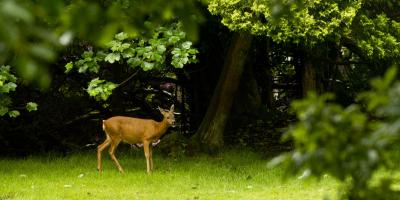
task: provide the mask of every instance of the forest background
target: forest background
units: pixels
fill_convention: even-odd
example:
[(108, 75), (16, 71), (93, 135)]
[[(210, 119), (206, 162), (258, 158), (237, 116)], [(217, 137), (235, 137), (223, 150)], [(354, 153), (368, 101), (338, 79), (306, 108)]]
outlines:
[(0, 151), (2, 156), (24, 156), (51, 152), (62, 155), (94, 148), (104, 139), (100, 121), (116, 114), (161, 120), (156, 106), (166, 108), (175, 103), (179, 127), (168, 132), (160, 146), (161, 151), (174, 156), (203, 152), (214, 154), (228, 146), (246, 146), (270, 157), (281, 154), (270, 163), (286, 165), (290, 173), (306, 172), (318, 176), (328, 173), (349, 184), (348, 196), (361, 199), (385, 194), (395, 196), (398, 192), (390, 186), (392, 180), (386, 177), (373, 186), (367, 183), (378, 169), (394, 167), (391, 154), (399, 139), (399, 88), (397, 68), (400, 52), (400, 2), (393, 0), (380, 0), (274, 1), (234, 1), (222, 0), (194, 1), (190, 0), (172, 1), (152, 0), (84, 1), (54, 0), (22, 1), (4, 0), (0, 2), (0, 101)]

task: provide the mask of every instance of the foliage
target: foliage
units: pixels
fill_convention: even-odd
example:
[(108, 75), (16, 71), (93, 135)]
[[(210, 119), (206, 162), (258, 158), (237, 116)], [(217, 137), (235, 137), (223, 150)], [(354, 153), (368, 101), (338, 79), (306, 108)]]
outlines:
[(93, 57), (93, 52), (91, 51), (85, 51), (82, 55), (82, 59), (81, 59), (74, 63), (72, 61), (66, 64), (65, 67), (66, 68), (65, 72), (67, 73), (71, 71), (73, 69), (74, 65), (77, 66), (78, 66), (78, 72), (81, 73), (85, 73), (88, 71), (94, 73), (98, 73), (99, 71), (100, 66), (96, 63), (102, 60), (102, 58), (100, 55), (96, 57)]
[(1, 66), (0, 71), (0, 92), (3, 93), (8, 93), (11, 91), (15, 91), (15, 90), (17, 86), (15, 83), (17, 80), (17, 78), (11, 73), (10, 72), (10, 67), (8, 66)]
[(38, 106), (38, 104), (34, 102), (29, 102), (26, 104), (26, 108), (29, 112), (33, 111), (36, 111)]
[(368, 57), (373, 57), (381, 59), (384, 58), (398, 58), (400, 54), (400, 23), (387, 17), (387, 14), (383, 13), (373, 18), (369, 18), (365, 15), (361, 15), (359, 21), (358, 21), (360, 28), (355, 34), (357, 34), (357, 43), (360, 48), (365, 52)]
[(399, 57), (400, 47), (400, 23), (397, 15), (397, 11), (400, 7), (399, 2), (385, 1), (377, 1), (373, 3), (368, 0), (360, 0), (352, 1), (342, 0), (338, 1), (334, 0), (318, 1), (320, 0), (306, 1), (260, 1), (256, 0), (246, 1), (212, 0), (209, 5), (210, 12), (214, 14), (222, 16), (222, 23), (230, 29), (236, 31), (246, 31), (256, 35), (262, 35), (270, 37), (276, 42), (281, 43), (287, 43), (289, 42), (314, 46), (325, 41), (329, 41), (349, 47), (360, 56), (371, 59), (391, 59)]
[[(16, 81), (17, 83), (17, 78), (10, 70), (10, 66), (1, 66), (0, 69), (0, 116), (3, 116), (7, 114), (11, 117), (16, 117), (20, 115), (20, 112), (17, 110), (9, 110), (12, 105), (12, 99), (10, 96), (10, 92), (12, 92), (16, 91), (17, 86)], [(26, 108), (29, 112), (32, 111), (37, 110), (37, 104), (32, 102), (29, 102), (26, 106)]]
[[(159, 71), (168, 68), (170, 64), (176, 68), (182, 68), (186, 65), (197, 61), (196, 55), (198, 51), (192, 47), (192, 42), (185, 40), (186, 34), (181, 29), (181, 25), (178, 23), (170, 26), (157, 28), (153, 33), (151, 38), (141, 37), (133, 37), (128, 34), (123, 32), (116, 34), (113, 40), (107, 44), (107, 48), (99, 50), (95, 53), (92, 51), (86, 51), (82, 54), (82, 58), (74, 62), (70, 62), (65, 65), (65, 72), (68, 73), (75, 68), (80, 73), (87, 73), (98, 74), (102, 66), (109, 64), (115, 64), (125, 66), (132, 69), (139, 68), (144, 71), (158, 70)], [(87, 92), (97, 100), (101, 100), (105, 101), (112, 94), (112, 90), (119, 86), (117, 84), (96, 78), (90, 82)]]
[[(36, 78), (41, 85), (48, 84), (48, 78), (47, 74), (40, 74), (45, 72), (40, 62), (46, 62), (54, 60), (56, 54), (52, 48), (58, 45), (57, 38), (55, 34), (47, 30), (42, 26), (45, 24), (41, 18), (50, 13), (50, 5), (55, 5), (60, 2), (47, 1), (49, 7), (41, 7), (29, 1), (23, 1), (5, 0), (0, 2), (0, 25), (2, 28), (0, 31), (0, 43), (2, 47), (0, 49), (0, 65), (9, 64), (18, 69), (19, 76), (29, 81)], [(18, 59), (13, 58), (18, 54)], [(56, 13), (58, 10), (54, 10)]]
[[(196, 40), (197, 25), (202, 19), (195, 2), (191, 0), (168, 1), (158, 0), (147, 1), (125, 0), (112, 1), (108, 0), (91, 1), (65, 0), (41, 0), (37, 1), (17, 0), (2, 0), (0, 4), (0, 46), (0, 65), (10, 65), (25, 83), (34, 83), (41, 88), (48, 88), (51, 83), (51, 75), (47, 66), (56, 60), (59, 50), (68, 45), (76, 38), (88, 40), (98, 45), (103, 45), (111, 39), (116, 32), (121, 31), (134, 35), (138, 35), (153, 30), (153, 26), (144, 26), (143, 21), (150, 21), (156, 26), (179, 19), (184, 25), (185, 30), (190, 31), (190, 37)], [(96, 60), (90, 60), (90, 57), (84, 57), (88, 60), (82, 61), (82, 72), (89, 71), (96, 72)], [(5, 113), (11, 101), (8, 97), (2, 97), (0, 104), (2, 109), (1, 113)], [(9, 112), (13, 116), (19, 115), (17, 111)], [(110, 55), (110, 61), (119, 59)], [(179, 61), (177, 65), (183, 62)]]
[(102, 100), (104, 101), (112, 94), (112, 90), (116, 88), (117, 86), (118, 85), (110, 82), (105, 82), (105, 80), (99, 80), (98, 78), (94, 78), (96, 79), (91, 80), (88, 86), (87, 91), (89, 95), (93, 97), (98, 101)]
[[(287, 41), (292, 40), (297, 43), (305, 41), (312, 42), (323, 40), (328, 36), (340, 33), (349, 29), (353, 19), (361, 5), (361, 1), (310, 1), (304, 2), (301, 6), (293, 4), (289, 1), (285, 1), (279, 5), (271, 4), (267, 1), (216, 1), (210, 2), (209, 9), (213, 14), (217, 14), (223, 16), (222, 23), (233, 30), (242, 30), (251, 32), (258, 35), (267, 35), (271, 37), (276, 41)], [(289, 12), (294, 15), (275, 19), (279, 21), (271, 21), (272, 15), (275, 9), (280, 9), (275, 6), (290, 6)]]
[[(0, 65), (7, 64), (11, 64), (18, 69), (19, 76), (29, 81), (36, 80), (44, 86), (48, 86), (49, 82), (49, 77), (45, 67), (45, 63), (53, 62), (57, 56), (57, 52), (59, 48), (69, 44), (74, 38), (87, 39), (97, 44), (104, 44), (110, 40), (114, 34), (121, 30), (133, 35), (138, 35), (144, 32), (152, 29), (152, 26), (144, 26), (143, 22), (150, 21), (157, 25), (179, 19), (185, 26), (185, 30), (190, 31), (190, 36), (192, 39), (196, 38), (197, 23), (203, 20), (194, 0), (167, 1), (159, 0), (146, 1), (126, 0), (109, 1), (111, 0), (89, 1), (47, 0), (32, 1), (22, 0), (17, 1), (11, 0), (5, 0), (0, 2), (0, 25), (2, 28), (0, 31)], [(18, 59), (14, 59), (14, 55), (18, 55)]]
[[(345, 108), (332, 102), (333, 94), (326, 94), (318, 97), (312, 92), (306, 99), (295, 101), (291, 106), (297, 114), (298, 121), (287, 133), (287, 138), (293, 139), (295, 146), (295, 151), (277, 158), (273, 162), (284, 162), (290, 173), (295, 174), (303, 172), (307, 175), (321, 177), (326, 173), (348, 184), (347, 193), (343, 195), (343, 199), (396, 199), (400, 198), (400, 192), (392, 189), (391, 185), (394, 180), (392, 176), (379, 179), (378, 185), (371, 185), (371, 181), (379, 169), (385, 168), (390, 170), (394, 168), (389, 152), (394, 150), (400, 140), (400, 128), (399, 124), (400, 110), (399, 100), (400, 94), (400, 82), (395, 81), (397, 71), (393, 68), (386, 73), (384, 78), (374, 80), (371, 85), (373, 89), (360, 95), (360, 104), (354, 104)], [(366, 105), (368, 109), (362, 109), (362, 105)]]

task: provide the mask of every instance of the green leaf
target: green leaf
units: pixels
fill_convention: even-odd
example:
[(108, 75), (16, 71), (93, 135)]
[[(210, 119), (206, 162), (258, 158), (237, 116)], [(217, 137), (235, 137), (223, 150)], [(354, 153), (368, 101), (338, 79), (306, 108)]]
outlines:
[(17, 80), (17, 79), (10, 71), (10, 66), (4, 66), (4, 65), (0, 67), (0, 80), (11, 82), (16, 82)]
[(182, 39), (186, 37), (186, 33), (182, 31), (179, 31), (178, 36), (181, 40)]
[(144, 46), (145, 42), (145, 40), (141, 39), (138, 44), (138, 46), (142, 46), (140, 47)]
[(66, 71), (65, 69), (65, 73), (69, 73), (73, 68), (74, 66), (72, 61), (68, 63), (65, 65)]
[(93, 54), (93, 52), (91, 51), (86, 51), (82, 54), (82, 58), (92, 58)]
[(8, 107), (1, 104), (0, 105), (0, 116), (3, 116), (8, 113)]
[(163, 56), (159, 54), (155, 53), (157, 54), (153, 54), (153, 60), (154, 60), (159, 63), (162, 63), (163, 59), (162, 61)]
[(145, 62), (142, 63), (142, 67), (144, 71), (148, 71), (152, 69), (153, 69), (154, 65), (154, 63), (150, 63), (145, 61)]
[(111, 95), (113, 90), (119, 85), (111, 82), (108, 82), (104, 80), (99, 80), (101, 79), (97, 78), (90, 81), (87, 90), (88, 94), (93, 97), (98, 101), (103, 100), (103, 101), (107, 100), (110, 95)]
[(129, 48), (125, 50), (122, 52), (123, 59), (124, 58), (130, 58), (134, 56), (135, 56), (135, 49), (133, 48)]
[(191, 48), (193, 49), (189, 49), (187, 52), (190, 54), (197, 54), (198, 52), (198, 50)]
[(141, 65), (142, 64), (142, 60), (136, 57), (128, 59), (127, 63), (128, 63), (130, 67), (134, 68)]
[(169, 43), (173, 44), (177, 43), (180, 39), (180, 38), (176, 36), (173, 36), (169, 38), (168, 41)]
[(166, 50), (166, 49), (165, 45), (158, 45), (157, 47), (157, 51), (160, 53), (164, 53)]
[(145, 49), (143, 47), (140, 47), (136, 48), (137, 57), (138, 56), (143, 56), (144, 52), (145, 54)]
[(185, 41), (187, 42), (182, 43), (182, 47), (187, 50), (190, 49), (190, 48), (192, 44), (193, 43), (189, 41)]
[(11, 118), (15, 118), (19, 116), (20, 114), (18, 110), (13, 110), (9, 112), (8, 111), (8, 116), (13, 117)]
[(110, 42), (109, 41), (108, 45), (113, 52), (119, 51), (118, 50), (120, 47), (122, 43), (123, 42), (118, 41), (114, 41), (114, 40)]
[(175, 56), (179, 56), (179, 53), (180, 55), (182, 51), (178, 48), (174, 48), (171, 53)]
[(96, 53), (96, 57), (93, 59), (97, 62), (98, 61), (104, 61), (106, 56), (108, 55), (103, 51), (99, 51)]
[(12, 102), (11, 98), (7, 95), (0, 95), (0, 116), (3, 116), (9, 112), (9, 106), (11, 106)]
[(173, 35), (172, 31), (170, 30), (168, 30), (164, 32), (165, 34), (165, 36), (170, 37)]
[(152, 58), (154, 53), (151, 51), (144, 53), (143, 56), (145, 59), (151, 59)]
[(110, 63), (114, 63), (115, 61), (119, 61), (120, 59), (120, 54), (118, 53), (110, 53), (105, 57), (105, 61), (106, 61)]
[(181, 61), (181, 59), (177, 58), (179, 59), (173, 59), (171, 63), (175, 68), (183, 68), (184, 65), (183, 64)]
[(78, 72), (81, 73), (85, 73), (87, 70), (89, 66), (85, 63), (79, 67)]
[(8, 112), (8, 115), (13, 118), (15, 118), (19, 116), (20, 114), (20, 112), (16, 110), (11, 110), (13, 111)]
[(122, 41), (128, 38), (128, 34), (123, 32), (116, 34), (115, 37), (117, 40)]
[(91, 63), (89, 69), (90, 72), (97, 73), (99, 72), (99, 68), (100, 66), (96, 64), (98, 63)]
[(9, 82), (5, 84), (3, 84), (0, 88), (0, 93), (9, 93), (11, 91), (15, 91), (15, 90), (17, 86), (14, 82)]
[(26, 104), (26, 108), (29, 112), (33, 111), (36, 111), (38, 106), (38, 104), (34, 102), (29, 102)]
[(121, 44), (121, 45), (118, 49), (119, 52), (122, 52), (130, 47), (130, 44), (128, 43), (125, 43)]
[(181, 62), (184, 64), (187, 64), (189, 60), (188, 57), (183, 57)]

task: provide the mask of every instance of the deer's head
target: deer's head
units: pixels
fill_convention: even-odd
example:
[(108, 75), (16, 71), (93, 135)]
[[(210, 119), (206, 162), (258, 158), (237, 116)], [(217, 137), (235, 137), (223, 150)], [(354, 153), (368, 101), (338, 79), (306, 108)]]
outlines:
[(173, 127), (175, 126), (174, 109), (174, 105), (172, 105), (169, 110), (167, 109), (163, 109), (159, 107), (158, 108), (163, 116), (167, 121), (169, 125)]

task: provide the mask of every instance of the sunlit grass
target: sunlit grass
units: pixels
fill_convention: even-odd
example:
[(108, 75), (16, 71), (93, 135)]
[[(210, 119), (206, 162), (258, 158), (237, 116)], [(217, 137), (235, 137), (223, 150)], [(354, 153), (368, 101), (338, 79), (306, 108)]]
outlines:
[(262, 158), (256, 154), (248, 151), (229, 151), (215, 157), (203, 156), (190, 158), (186, 157), (175, 159), (161, 156), (156, 152), (154, 157), (155, 171), (152, 175), (147, 175), (145, 171), (145, 160), (141, 152), (131, 152), (121, 153), (117, 155), (126, 172), (125, 174), (120, 174), (106, 153), (104, 153), (103, 168), (103, 173), (99, 174), (96, 170), (96, 158), (95, 153), (74, 154), (63, 158), (59, 157), (35, 157), (24, 159), (0, 159), (0, 199), (127, 199), (213, 199), (272, 199), (276, 200), (297, 199), (321, 199), (327, 195), (331, 197), (335, 196), (338, 183), (331, 178), (327, 177), (319, 181), (314, 179), (308, 180), (301, 180), (296, 178), (290, 179), (285, 182), (281, 181), (282, 169), (269, 169), (266, 164), (268, 160)]

